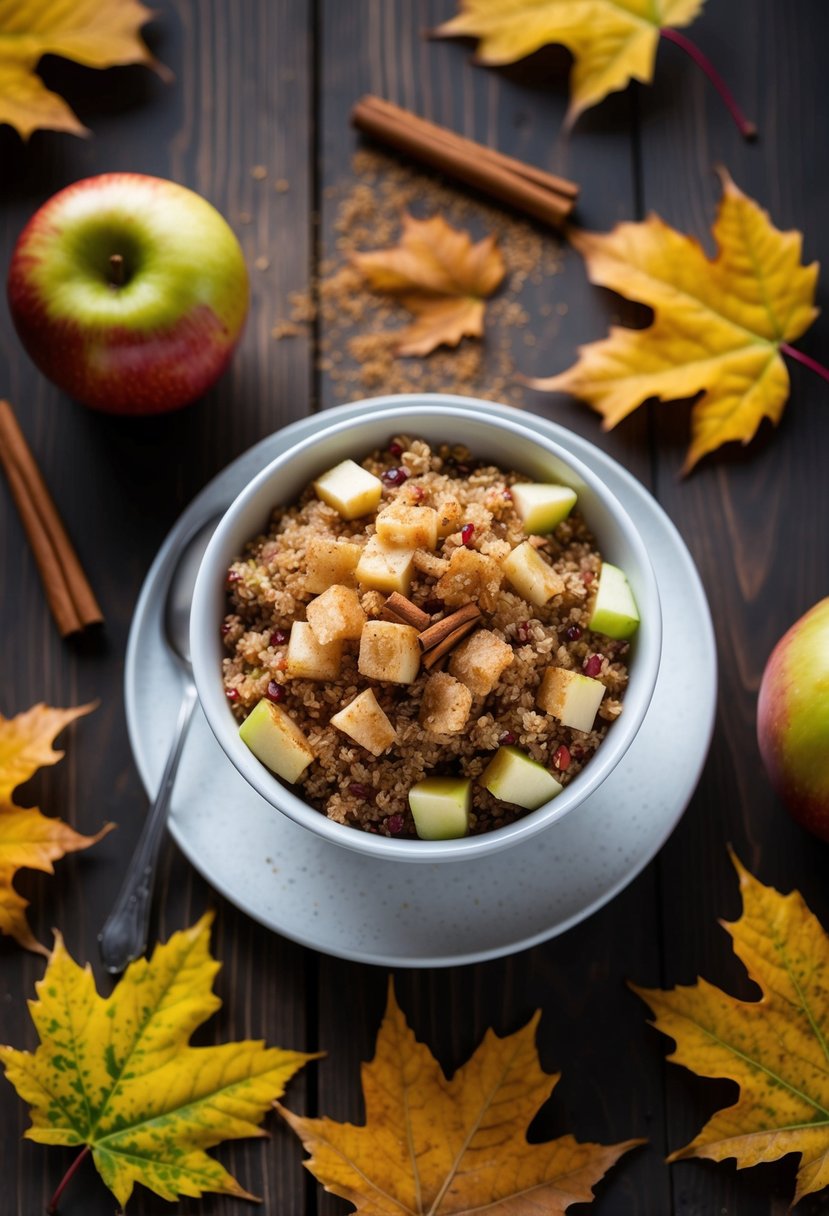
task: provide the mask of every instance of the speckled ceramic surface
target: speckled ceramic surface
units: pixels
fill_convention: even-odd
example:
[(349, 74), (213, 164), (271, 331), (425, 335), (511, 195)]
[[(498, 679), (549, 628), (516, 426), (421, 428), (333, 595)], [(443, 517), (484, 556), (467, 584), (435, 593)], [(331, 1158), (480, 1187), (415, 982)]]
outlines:
[[(598, 471), (632, 516), (646, 543), (657, 577), (663, 612), (663, 663), (653, 700), (639, 734), (616, 769), (582, 807), (531, 841), (482, 858), (443, 865), (409, 865), (364, 858), (309, 833), (269, 806), (243, 779), (223, 753), (199, 710), (188, 737), (172, 802), (170, 831), (188, 858), (225, 897), (273, 930), (323, 952), (376, 964), (404, 966), (454, 965), (515, 952), (563, 931), (600, 907), (632, 880), (660, 848), (688, 804), (707, 752), (716, 701), (715, 642), (705, 595), (687, 549), (666, 514), (628, 472), (580, 437), (539, 418), (532, 422)], [(361, 403), (299, 421), (263, 441), (228, 467), (192, 502), (166, 540), (147, 577), (134, 616), (126, 662), (125, 693), (131, 743), (145, 788), (154, 789), (160, 777), (179, 704), (173, 693), (179, 677), (162, 639), (161, 614), (167, 577), (180, 544), (210, 517), (220, 514), (248, 480), (280, 452), (334, 418), (367, 408)], [(505, 408), (481, 402), (475, 408), (497, 414)], [(670, 755), (670, 765), (653, 762)]]

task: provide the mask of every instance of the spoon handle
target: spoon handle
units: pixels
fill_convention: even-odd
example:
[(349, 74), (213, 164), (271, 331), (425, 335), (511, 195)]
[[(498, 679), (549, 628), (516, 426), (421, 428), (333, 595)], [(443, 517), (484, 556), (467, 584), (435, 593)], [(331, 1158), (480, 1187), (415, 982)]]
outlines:
[(118, 897), (98, 937), (100, 956), (105, 967), (110, 973), (117, 974), (123, 971), (129, 962), (143, 954), (147, 946), (148, 924), (159, 848), (166, 824), (170, 800), (185, 739), (192, 717), (197, 695), (195, 685), (187, 681), (169, 754), (156, 796), (150, 807)]

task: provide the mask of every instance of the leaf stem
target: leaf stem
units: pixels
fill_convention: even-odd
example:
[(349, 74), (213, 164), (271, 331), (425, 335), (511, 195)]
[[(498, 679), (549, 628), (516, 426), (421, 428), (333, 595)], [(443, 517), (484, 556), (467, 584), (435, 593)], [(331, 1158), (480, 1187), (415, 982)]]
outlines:
[(779, 349), (796, 361), (807, 367), (825, 380), (829, 381), (829, 369), (811, 357), (798, 350), (787, 343), (781, 343)]
[(50, 1200), (46, 1210), (47, 1216), (56, 1216), (58, 1209), (58, 1204), (62, 1194), (68, 1185), (77, 1170), (83, 1161), (90, 1153), (90, 1146), (86, 1145), (70, 1165), (56, 1189)]
[(757, 135), (757, 128), (754, 123), (746, 119), (727, 86), (708, 58), (692, 41), (675, 29), (664, 27), (660, 29), (661, 37), (675, 44), (685, 51), (705, 74), (722, 98), (741, 134), (747, 140), (754, 140)]

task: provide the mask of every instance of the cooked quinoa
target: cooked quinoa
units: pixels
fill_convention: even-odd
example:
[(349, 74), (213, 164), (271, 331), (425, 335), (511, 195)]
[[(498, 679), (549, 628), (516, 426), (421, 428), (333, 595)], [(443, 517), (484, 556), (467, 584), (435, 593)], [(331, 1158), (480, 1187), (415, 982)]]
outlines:
[[(315, 757), (296, 783), (304, 798), (334, 821), (381, 835), (416, 838), (407, 792), (426, 776), (463, 776), (474, 780), (470, 833), (479, 834), (507, 825), (528, 812), (494, 797), (476, 781), (500, 745), (514, 745), (545, 766), (563, 786), (576, 778), (605, 737), (609, 724), (620, 714), (628, 675), (628, 644), (589, 631), (590, 601), (601, 566), (600, 552), (578, 508), (548, 536), (527, 536), (513, 503), (510, 486), (528, 479), (476, 460), (464, 446), (442, 446), (433, 451), (424, 441), (400, 435), (361, 463), (384, 483), (379, 511), (392, 504), (434, 507), (453, 529), (433, 549), (417, 549), (407, 599), (436, 622), (473, 598), (483, 612), (472, 633), (429, 671), (421, 666), (412, 684), (372, 679), (358, 672), (359, 639), (344, 641), (338, 674), (324, 679), (289, 678), (287, 656), (289, 633), (324, 588), (308, 586), (309, 553), (324, 539), (365, 547), (375, 533), (375, 514), (348, 521), (307, 487), (295, 505), (274, 509), (267, 532), (252, 541), (227, 574), (228, 611), (221, 628), (227, 655), (223, 661), (223, 684), (235, 715), (241, 722), (264, 696), (281, 706), (304, 732)], [(545, 670), (553, 665), (600, 679), (606, 690), (591, 731), (569, 729), (537, 705), (537, 694)], [(521, 597), (497, 571), (513, 549), (528, 540), (562, 580), (564, 589), (542, 608)], [(378, 757), (331, 724), (330, 719), (369, 687), (396, 732), (396, 740)], [(463, 665), (463, 646), (484, 649), (500, 674), (488, 693)], [(388, 593), (362, 587), (346, 572), (334, 581), (352, 586), (368, 623), (381, 620)], [(496, 576), (473, 591), (452, 573), (469, 559), (451, 556), (461, 548), (490, 560), (474, 564)]]

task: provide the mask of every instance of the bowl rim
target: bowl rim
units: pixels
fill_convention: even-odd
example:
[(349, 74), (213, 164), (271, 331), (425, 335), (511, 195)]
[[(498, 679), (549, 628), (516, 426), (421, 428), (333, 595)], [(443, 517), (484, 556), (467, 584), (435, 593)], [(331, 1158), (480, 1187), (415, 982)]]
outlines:
[[(370, 856), (409, 862), (456, 861), (485, 854), (526, 840), (579, 806), (614, 769), (636, 735), (652, 698), (659, 667), (662, 639), (661, 608), (657, 583), (645, 545), (627, 511), (585, 462), (548, 437), (533, 431), (524, 421), (531, 418), (506, 405), (504, 416), (480, 415), (476, 406), (499, 404), (470, 397), (438, 393), (370, 397), (349, 405), (365, 407), (366, 413), (338, 419), (296, 443), (266, 465), (235, 498), (222, 515), (202, 559), (192, 597), (190, 638), (194, 676), (201, 706), (217, 742), (241, 775), (274, 809), (335, 844)], [(650, 609), (649, 627), (643, 644), (637, 644), (639, 699), (635, 709), (619, 720), (580, 776), (556, 798), (506, 826), (480, 835), (441, 841), (403, 840), (371, 834), (329, 819), (268, 770), (239, 739), (237, 722), (231, 715), (212, 656), (209, 633), (219, 627), (210, 608), (217, 578), (221, 579), (229, 559), (221, 551), (239, 513), (299, 454), (304, 454), (329, 437), (358, 429), (363, 422), (388, 422), (391, 432), (411, 416), (413, 409), (445, 422), (472, 418), (496, 431), (504, 430), (563, 462), (596, 493), (621, 527), (635, 552)]]

